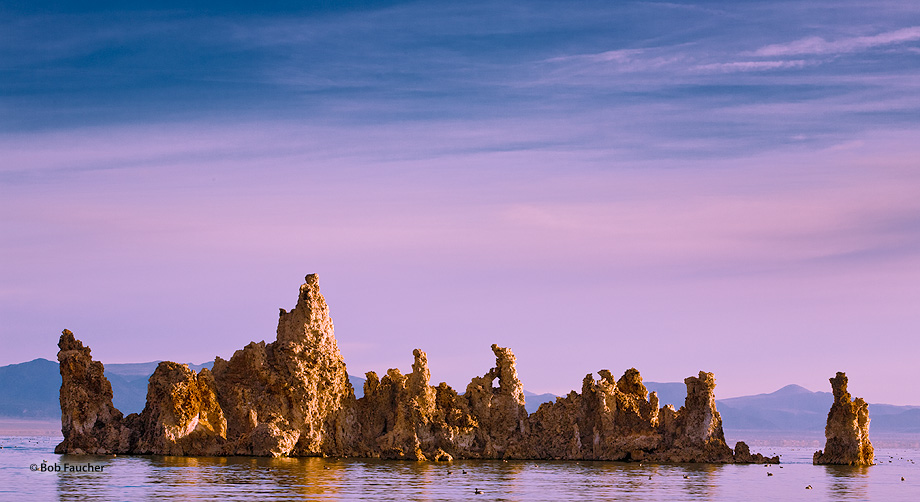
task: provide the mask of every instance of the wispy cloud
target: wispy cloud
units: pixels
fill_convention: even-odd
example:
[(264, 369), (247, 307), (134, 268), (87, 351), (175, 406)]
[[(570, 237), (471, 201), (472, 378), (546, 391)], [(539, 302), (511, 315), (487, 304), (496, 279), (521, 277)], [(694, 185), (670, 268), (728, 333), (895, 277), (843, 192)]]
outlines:
[(847, 53), (861, 51), (883, 46), (898, 44), (920, 40), (920, 27), (910, 27), (886, 32), (871, 36), (852, 37), (829, 41), (817, 36), (800, 39), (789, 43), (768, 45), (757, 50), (753, 54), (757, 56), (770, 57), (796, 55), (818, 55)]
[[(290, 297), (265, 294), (295, 271), (323, 273), (350, 368), (395, 367), (407, 344), (454, 355), (457, 364), (438, 379), (468, 378), (467, 348), (504, 340), (545, 360), (559, 361), (559, 353), (539, 353), (561, 332), (572, 333), (572, 346), (604, 346), (611, 328), (658, 339), (675, 350), (647, 353), (649, 372), (701, 361), (730, 381), (750, 382), (750, 369), (742, 363), (733, 377), (723, 362), (749, 361), (740, 336), (774, 341), (758, 361), (788, 357), (786, 338), (845, 348), (873, 333), (902, 337), (898, 355), (879, 344), (833, 361), (876, 373), (880, 390), (905, 377), (883, 370), (915, 367), (920, 231), (919, 173), (920, 83), (916, 77), (920, 32), (916, 2), (718, 2), (720, 13), (696, 5), (637, 2), (531, 3), (516, 5), (476, 0), (447, 7), (413, 2), (317, 15), (179, 11), (18, 16), (0, 14), (9, 36), (0, 38), (0, 314), (0, 338), (21, 344), (4, 347), (1, 364), (40, 356), (38, 338), (67, 326), (107, 335), (93, 348), (132, 360), (169, 346), (188, 348), (187, 333), (220, 333), (234, 336), (198, 337), (204, 356), (231, 351), (265, 327), (259, 312), (272, 312)], [(587, 362), (581, 352), (544, 380), (533, 370), (533, 388), (549, 388), (559, 376), (610, 363), (598, 358)], [(130, 345), (119, 329), (153, 310), (171, 312), (139, 327)], [(400, 343), (366, 349), (375, 333), (398, 333)], [(789, 367), (814, 368), (813, 354), (805, 350)], [(705, 333), (723, 352), (697, 347), (697, 333)], [(407, 330), (404, 312), (418, 313)]]
[(603, 62), (627, 62), (633, 60), (647, 51), (643, 49), (622, 49), (586, 54), (578, 54), (556, 57), (545, 60), (550, 63), (571, 62), (602, 63)]
[(743, 61), (723, 63), (715, 63), (700, 65), (695, 67), (696, 71), (724, 73), (740, 72), (763, 71), (804, 67), (807, 63), (803, 60), (787, 60), (785, 61)]
[(601, 76), (616, 74), (651, 72), (671, 68), (683, 63), (686, 56), (678, 47), (653, 47), (640, 49), (620, 49), (594, 53), (574, 54), (544, 59), (541, 63), (555, 66), (561, 74), (583, 76)]

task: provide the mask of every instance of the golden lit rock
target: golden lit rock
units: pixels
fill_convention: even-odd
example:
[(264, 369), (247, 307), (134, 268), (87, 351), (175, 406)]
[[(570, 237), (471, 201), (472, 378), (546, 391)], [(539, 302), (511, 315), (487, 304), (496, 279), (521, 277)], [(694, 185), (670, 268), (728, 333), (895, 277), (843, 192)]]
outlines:
[(462, 395), (444, 383), (431, 387), (427, 355), (416, 348), (410, 374), (390, 368), (382, 378), (369, 371), (362, 399), (356, 399), (334, 336), (333, 324), (315, 275), (308, 275), (292, 312), (281, 310), (275, 342), (251, 342), (227, 360), (216, 358), (213, 370), (196, 374), (185, 365), (163, 361), (149, 379), (147, 405), (142, 413), (124, 418), (112, 405), (112, 392), (101, 363), (91, 360), (89, 351), (66, 330), (60, 340), (62, 427), (65, 439), (56, 450), (60, 453), (122, 453), (187, 455), (340, 456), (442, 461), (469, 458), (508, 459), (578, 459), (651, 461), (656, 462), (777, 463), (779, 459), (753, 455), (743, 442), (733, 450), (726, 445), (714, 397), (715, 379), (710, 372), (686, 378), (687, 399), (678, 411), (669, 405), (659, 409), (658, 395), (648, 392), (637, 369), (629, 368), (618, 381), (609, 370), (599, 370), (600, 379), (586, 375), (580, 393), (573, 391), (529, 415), (512, 350), (492, 344), (495, 366), (470, 381)]
[(868, 404), (861, 398), (852, 399), (847, 389), (848, 380), (844, 372), (837, 372), (836, 376), (830, 380), (834, 397), (834, 401), (829, 412), (825, 432), (827, 441), (824, 450), (819, 450), (814, 454), (813, 461), (814, 465), (845, 465), (864, 466), (873, 465), (874, 450), (869, 438), (868, 431), (869, 427)]

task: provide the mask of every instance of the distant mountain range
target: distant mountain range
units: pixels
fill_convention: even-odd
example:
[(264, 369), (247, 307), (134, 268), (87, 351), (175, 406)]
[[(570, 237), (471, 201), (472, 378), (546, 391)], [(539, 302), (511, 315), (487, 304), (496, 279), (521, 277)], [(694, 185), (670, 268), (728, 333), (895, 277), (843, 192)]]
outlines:
[[(32, 361), (0, 367), (0, 416), (19, 418), (60, 418), (59, 396), (61, 379), (57, 362), (40, 358)], [(158, 365), (159, 361), (145, 363), (105, 364), (105, 375), (112, 385), (114, 406), (125, 414), (138, 413), (145, 407), (148, 379)], [(190, 368), (196, 371), (214, 366), (212, 361), (201, 365), (189, 364)]]
[[(822, 432), (833, 398), (830, 392), (814, 392), (797, 385), (787, 385), (776, 392), (717, 400), (717, 404), (725, 430), (800, 431)], [(36, 359), (32, 361), (0, 367), (0, 417), (47, 419), (60, 417), (59, 394), (61, 380), (57, 363), (44, 359)], [(113, 386), (114, 406), (126, 414), (140, 412), (145, 405), (148, 379), (160, 361), (142, 363), (105, 365), (105, 374)], [(871, 430), (878, 432), (907, 433), (920, 433), (920, 406), (900, 406), (870, 403)], [(644, 382), (647, 388), (658, 393), (660, 405), (671, 404), (678, 408), (682, 405), (686, 394), (685, 383)], [(541, 403), (554, 401), (556, 396), (552, 394), (536, 394), (525, 390), (526, 410), (532, 414)], [(358, 398), (363, 396), (364, 378), (348, 375)], [(195, 371), (214, 365), (210, 362), (202, 365), (188, 364)]]

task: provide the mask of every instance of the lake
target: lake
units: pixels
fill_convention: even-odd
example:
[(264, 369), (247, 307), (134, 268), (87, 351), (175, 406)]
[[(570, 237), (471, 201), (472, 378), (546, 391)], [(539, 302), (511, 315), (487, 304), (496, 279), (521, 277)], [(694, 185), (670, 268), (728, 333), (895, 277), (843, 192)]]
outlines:
[(877, 466), (862, 468), (811, 465), (816, 437), (793, 438), (767, 434), (749, 441), (755, 451), (781, 455), (781, 465), (667, 465), (609, 462), (499, 461), (459, 461), (444, 463), (355, 459), (214, 457), (114, 456), (70, 456), (53, 454), (53, 448), (62, 438), (48, 435), (49, 426), (15, 427), (6, 422), (0, 436), (0, 500), (216, 500), (238, 501), (271, 500), (416, 500), (420, 501), (495, 500), (575, 501), (614, 500), (687, 501), (782, 500), (838, 501), (843, 500), (920, 501), (920, 442), (916, 436), (881, 439), (876, 446)]

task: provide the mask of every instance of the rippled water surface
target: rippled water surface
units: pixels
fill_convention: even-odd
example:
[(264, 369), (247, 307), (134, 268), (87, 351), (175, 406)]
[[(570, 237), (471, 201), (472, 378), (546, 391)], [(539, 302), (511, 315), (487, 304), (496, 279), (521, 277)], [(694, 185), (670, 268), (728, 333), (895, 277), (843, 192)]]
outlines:
[[(61, 438), (42, 436), (1, 436), (0, 445), (0, 499), (5, 500), (213, 500), (243, 501), (266, 500), (531, 500), (562, 501), (627, 500), (679, 501), (714, 500), (807, 500), (826, 501), (849, 500), (920, 500), (920, 448), (910, 447), (877, 448), (878, 465), (866, 468), (811, 466), (812, 446), (757, 446), (754, 450), (783, 456), (780, 466), (704, 465), (656, 465), (608, 462), (460, 461), (443, 463), (346, 459), (294, 458), (115, 456), (78, 457), (53, 454), (53, 447)], [(42, 465), (86, 469), (87, 462), (96, 472), (45, 472), (29, 470), (33, 464), (40, 469)]]

